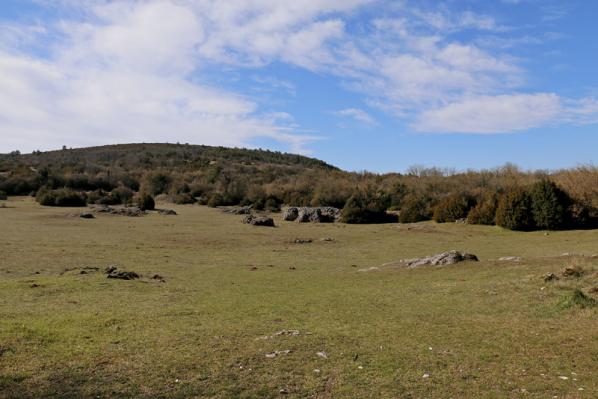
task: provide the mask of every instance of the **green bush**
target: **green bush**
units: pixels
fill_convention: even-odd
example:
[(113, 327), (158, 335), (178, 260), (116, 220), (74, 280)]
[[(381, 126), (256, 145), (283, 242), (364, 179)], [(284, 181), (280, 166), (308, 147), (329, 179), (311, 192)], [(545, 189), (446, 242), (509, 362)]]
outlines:
[(40, 205), (47, 206), (70, 207), (83, 207), (87, 204), (85, 195), (67, 188), (52, 190), (47, 189), (40, 189), (36, 195), (36, 200)]
[(495, 223), (496, 212), (498, 203), (498, 199), (496, 193), (489, 193), (481, 197), (476, 205), (469, 212), (467, 216), (467, 220), (469, 224), (488, 225), (494, 225)]
[(467, 215), (469, 210), (473, 205), (473, 201), (470, 196), (458, 193), (447, 196), (441, 200), (435, 208), (433, 218), (436, 222), (441, 223), (454, 222), (459, 219), (465, 218)]
[(386, 211), (389, 205), (389, 197), (382, 193), (371, 194), (366, 192), (360, 192), (350, 197), (345, 204), (342, 210), (341, 217), (341, 221), (345, 223), (354, 224), (385, 223), (396, 221), (396, 216), (387, 213)]
[(431, 213), (429, 203), (426, 199), (413, 195), (407, 195), (401, 205), (399, 216), (399, 223), (414, 223), (431, 219)]
[(527, 190), (520, 188), (515, 188), (503, 194), (498, 203), (496, 215), (496, 225), (512, 230), (520, 230), (522, 231), (531, 230), (535, 227), (532, 212), (532, 203), (530, 195)]
[(127, 187), (123, 186), (119, 186), (111, 191), (110, 196), (116, 200), (118, 201), (118, 203), (127, 205), (131, 204), (134, 196), (134, 192), (130, 189)]
[(596, 212), (591, 206), (583, 202), (579, 201), (572, 201), (568, 211), (569, 223), (570, 228), (591, 228), (596, 227), (596, 218), (593, 216)]
[(180, 194), (171, 195), (170, 198), (171, 201), (176, 204), (192, 204), (196, 202), (196, 200), (191, 193), (178, 193)]
[(207, 202), (207, 206), (211, 207), (215, 207), (222, 206), (224, 203), (223, 196), (217, 193), (210, 196)]
[(266, 210), (272, 212), (279, 212), (281, 209), (281, 205), (279, 201), (278, 201), (274, 198), (269, 198), (265, 201), (264, 206), (264, 210)]
[(152, 195), (143, 192), (138, 195), (137, 202), (137, 204), (141, 210), (154, 210), (155, 208), (155, 201)]
[(536, 227), (542, 229), (556, 230), (565, 228), (568, 224), (569, 220), (568, 215), (569, 208), (572, 202), (569, 196), (554, 183), (548, 180), (541, 180), (533, 185), (530, 190), (530, 194), (532, 205), (532, 213), (534, 221)]
[(7, 200), (7, 195), (4, 191), (0, 191), (0, 200)]

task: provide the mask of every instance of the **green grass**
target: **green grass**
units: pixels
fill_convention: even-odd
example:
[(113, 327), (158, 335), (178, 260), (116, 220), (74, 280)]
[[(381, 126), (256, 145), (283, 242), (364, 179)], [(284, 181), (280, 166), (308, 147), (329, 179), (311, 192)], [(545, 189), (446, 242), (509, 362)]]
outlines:
[[(597, 397), (598, 320), (596, 307), (563, 306), (563, 299), (579, 288), (590, 301), (596, 298), (590, 289), (597, 286), (598, 259), (589, 256), (597, 251), (598, 231), (583, 231), (516, 233), (493, 227), (426, 223), (415, 225), (304, 225), (277, 220), (277, 228), (261, 228), (240, 224), (242, 218), (201, 206), (176, 206), (177, 216), (148, 215), (142, 219), (102, 215), (88, 221), (67, 215), (78, 210), (40, 207), (29, 199), (15, 199), (0, 211), (3, 235), (0, 244), (0, 398), (72, 397), (259, 398), (289, 397), (308, 398), (412, 398)], [(482, 261), (440, 268), (430, 267), (410, 270), (382, 264), (400, 259), (429, 255), (454, 248), (476, 254)], [(114, 265), (143, 274), (141, 281), (108, 280), (102, 272), (79, 273), (84, 268)], [(544, 283), (546, 272), (558, 273), (572, 263), (586, 270), (583, 276)], [(298, 329), (301, 335), (264, 338), (285, 329)], [(501, 256), (522, 256), (522, 262), (498, 262)], [(289, 349), (291, 353), (268, 359), (265, 353)], [(312, 238), (311, 244), (292, 244), (296, 238)], [(154, 273), (165, 277), (165, 284), (150, 278)], [(587, 256), (560, 257), (563, 251)], [(328, 354), (328, 360), (315, 355), (322, 350)], [(333, 242), (319, 241), (332, 236)]]

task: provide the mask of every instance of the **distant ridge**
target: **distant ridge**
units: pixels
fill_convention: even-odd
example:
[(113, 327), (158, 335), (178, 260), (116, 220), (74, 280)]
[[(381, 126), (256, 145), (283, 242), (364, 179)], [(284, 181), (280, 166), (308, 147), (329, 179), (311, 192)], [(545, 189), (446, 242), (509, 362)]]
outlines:
[[(135, 169), (142, 165), (170, 168), (187, 168), (195, 166), (201, 167), (211, 164), (225, 163), (230, 164), (261, 165), (278, 165), (297, 166), (309, 168), (321, 168), (329, 170), (339, 170), (338, 168), (323, 161), (313, 158), (300, 155), (260, 149), (232, 148), (227, 147), (185, 144), (157, 143), (130, 143), (70, 149), (54, 150), (20, 155), (20, 162), (32, 166), (41, 166), (49, 164), (69, 164), (73, 166), (78, 164), (108, 166), (116, 164), (123, 169)], [(3, 158), (9, 157), (9, 154), (2, 154)]]

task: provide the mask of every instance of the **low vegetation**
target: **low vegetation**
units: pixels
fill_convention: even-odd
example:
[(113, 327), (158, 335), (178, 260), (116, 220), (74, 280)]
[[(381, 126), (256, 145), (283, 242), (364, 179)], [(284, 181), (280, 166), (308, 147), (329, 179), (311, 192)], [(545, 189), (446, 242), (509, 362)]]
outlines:
[(595, 226), (598, 219), (598, 168), (587, 167), (551, 172), (522, 172), (511, 164), (489, 170), (458, 172), (433, 168), (413, 167), (404, 174), (382, 174), (345, 172), (316, 159), (296, 155), (260, 150), (233, 149), (182, 144), (132, 144), (24, 154), (17, 152), (0, 156), (0, 190), (9, 195), (33, 195), (44, 205), (57, 206), (68, 192), (69, 201), (78, 201), (73, 192), (90, 204), (131, 204), (138, 192), (143, 192), (161, 200), (179, 204), (197, 204), (212, 206), (250, 205), (257, 210), (278, 210), (283, 206), (330, 206), (344, 209), (346, 223), (380, 223), (398, 218), (402, 224), (433, 219), (440, 223), (466, 219), (469, 223), (500, 226), (517, 230), (587, 228)]
[[(77, 209), (40, 206), (29, 197), (10, 197), (0, 215), (0, 224), (8, 228), (0, 243), (0, 398), (7, 398), (326, 398), (587, 398), (597, 397), (596, 367), (598, 316), (596, 229), (520, 233), (489, 226), (426, 222), (406, 226), (390, 224), (362, 225), (285, 222), (280, 213), (272, 214), (276, 228), (242, 225), (243, 215), (234, 215), (204, 206), (157, 204), (157, 208), (173, 208), (179, 216), (163, 216), (154, 211), (136, 219), (99, 213), (92, 221), (71, 216)], [(479, 261), (443, 266), (424, 265), (411, 269), (396, 261), (437, 254), (455, 249), (476, 255)], [(517, 260), (498, 261), (504, 256), (516, 256)]]

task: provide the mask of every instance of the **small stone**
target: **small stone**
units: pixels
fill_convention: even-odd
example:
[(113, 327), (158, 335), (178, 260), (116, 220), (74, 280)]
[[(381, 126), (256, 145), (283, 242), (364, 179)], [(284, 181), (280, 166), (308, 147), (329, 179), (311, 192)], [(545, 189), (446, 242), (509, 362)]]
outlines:
[(358, 369), (362, 370), (363, 368), (364, 367), (360, 365), (359, 367), (358, 365)]
[(318, 352), (317, 351), (316, 355), (322, 358), (327, 359), (328, 359), (328, 356), (326, 352), (322, 351)]
[(288, 390), (283, 388), (284, 389), (280, 389), (279, 392), (281, 394), (288, 394)]
[(570, 378), (566, 376), (559, 376), (559, 379), (563, 380), (567, 380)]
[(422, 378), (426, 379), (430, 377), (430, 374), (426, 373), (424, 374), (423, 374)]
[(317, 374), (318, 374), (322, 371), (319, 369), (314, 369), (313, 372)]

